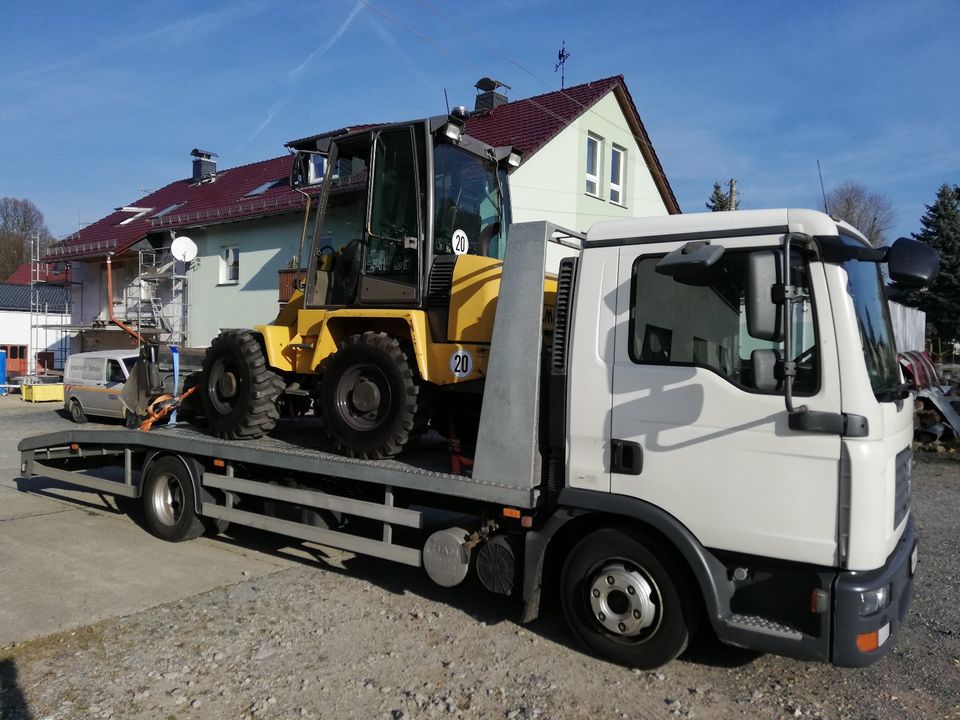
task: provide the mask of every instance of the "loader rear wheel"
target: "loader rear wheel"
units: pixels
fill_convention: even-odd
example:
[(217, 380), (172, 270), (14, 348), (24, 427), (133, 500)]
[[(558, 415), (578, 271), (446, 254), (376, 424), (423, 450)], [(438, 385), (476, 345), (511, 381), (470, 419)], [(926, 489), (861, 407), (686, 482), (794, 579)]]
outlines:
[(330, 359), (321, 386), (321, 404), (328, 427), (343, 454), (366, 459), (377, 459), (398, 454), (411, 437), (417, 412), (419, 390), (410, 361), (398, 341), (385, 333), (366, 332), (349, 338)]
[(261, 437), (274, 428), (279, 417), (277, 402), (284, 388), (283, 380), (268, 367), (263, 350), (254, 332), (243, 330), (223, 330), (207, 350), (203, 364), (201, 392), (204, 413), (210, 428), (215, 435), (227, 439), (245, 439)]

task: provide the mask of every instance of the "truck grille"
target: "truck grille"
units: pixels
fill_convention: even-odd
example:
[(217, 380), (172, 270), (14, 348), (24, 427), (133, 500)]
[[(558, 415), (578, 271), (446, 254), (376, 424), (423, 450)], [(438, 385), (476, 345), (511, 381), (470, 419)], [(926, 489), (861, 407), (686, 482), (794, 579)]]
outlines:
[(911, 482), (911, 469), (912, 449), (908, 447), (897, 454), (895, 464), (895, 503), (894, 528), (898, 527), (906, 515), (910, 508)]

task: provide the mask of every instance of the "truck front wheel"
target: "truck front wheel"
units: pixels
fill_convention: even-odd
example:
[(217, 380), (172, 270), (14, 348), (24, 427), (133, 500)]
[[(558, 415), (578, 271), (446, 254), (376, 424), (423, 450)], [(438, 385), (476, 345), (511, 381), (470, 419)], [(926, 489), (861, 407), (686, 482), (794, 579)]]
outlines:
[(562, 605), (568, 623), (575, 636), (593, 654), (619, 664), (642, 669), (652, 669), (670, 662), (686, 648), (695, 622), (696, 610), (689, 594), (683, 570), (668, 551), (647, 540), (641, 541), (626, 529), (602, 529), (587, 536), (575, 546), (565, 562), (561, 575)]
[(321, 384), (321, 404), (328, 427), (342, 452), (354, 457), (377, 459), (398, 454), (411, 437), (417, 412), (419, 391), (409, 359), (396, 339), (386, 334), (367, 331), (349, 338), (330, 359)]
[(206, 527), (196, 513), (196, 500), (192, 478), (183, 463), (175, 457), (168, 456), (159, 458), (149, 466), (143, 483), (142, 494), (146, 526), (150, 533), (164, 540), (175, 542), (193, 539), (203, 534)]

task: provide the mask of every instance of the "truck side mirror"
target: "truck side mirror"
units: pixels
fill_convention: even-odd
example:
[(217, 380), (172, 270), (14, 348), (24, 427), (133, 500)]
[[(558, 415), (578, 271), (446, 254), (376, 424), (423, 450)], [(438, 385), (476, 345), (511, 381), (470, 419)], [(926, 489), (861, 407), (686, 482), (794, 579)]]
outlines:
[(672, 277), (681, 282), (689, 280), (696, 281), (697, 277), (703, 274), (721, 258), (725, 250), (723, 246), (711, 244), (705, 241), (690, 242), (666, 255), (656, 264), (655, 269), (658, 273)]
[(782, 305), (773, 299), (773, 286), (783, 284), (781, 254), (777, 249), (752, 252), (749, 257), (748, 280), (745, 296), (747, 329), (749, 334), (753, 338), (775, 342), (782, 342), (784, 338)]
[(777, 350), (767, 349), (751, 351), (751, 363), (755, 388), (763, 392), (778, 392), (783, 390), (783, 379), (784, 381), (782, 354)]
[(889, 275), (892, 281), (911, 287), (921, 287), (929, 285), (936, 276), (939, 270), (939, 255), (936, 250), (925, 244), (915, 240), (902, 237), (895, 241), (889, 251), (887, 258)]

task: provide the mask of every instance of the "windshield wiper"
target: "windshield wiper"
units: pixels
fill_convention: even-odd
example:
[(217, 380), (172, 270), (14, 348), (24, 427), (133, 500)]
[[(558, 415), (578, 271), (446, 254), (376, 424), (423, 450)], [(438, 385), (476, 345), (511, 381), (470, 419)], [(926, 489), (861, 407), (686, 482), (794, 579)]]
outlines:
[(893, 388), (876, 393), (877, 400), (881, 402), (888, 402), (897, 401), (905, 399), (910, 396), (911, 385), (908, 383), (902, 383), (897, 385)]

